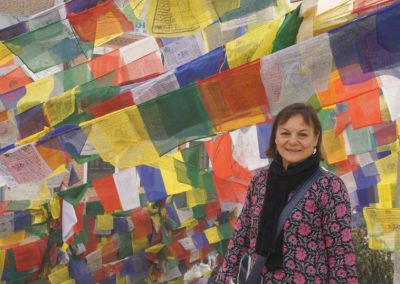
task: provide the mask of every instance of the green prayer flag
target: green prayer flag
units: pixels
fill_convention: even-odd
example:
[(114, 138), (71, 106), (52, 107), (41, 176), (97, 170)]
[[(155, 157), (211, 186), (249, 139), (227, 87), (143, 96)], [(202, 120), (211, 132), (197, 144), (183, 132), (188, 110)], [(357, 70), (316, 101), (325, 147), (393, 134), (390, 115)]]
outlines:
[(298, 31), (302, 22), (303, 18), (299, 16), (301, 5), (299, 5), (296, 9), (287, 14), (283, 22), (278, 31), (275, 39), (273, 42), (272, 54), (273, 53), (295, 44)]
[(90, 183), (86, 183), (86, 184), (81, 185), (67, 190), (58, 192), (58, 195), (65, 200), (74, 206), (77, 206), (81, 201), (86, 192), (89, 188), (91, 185)]

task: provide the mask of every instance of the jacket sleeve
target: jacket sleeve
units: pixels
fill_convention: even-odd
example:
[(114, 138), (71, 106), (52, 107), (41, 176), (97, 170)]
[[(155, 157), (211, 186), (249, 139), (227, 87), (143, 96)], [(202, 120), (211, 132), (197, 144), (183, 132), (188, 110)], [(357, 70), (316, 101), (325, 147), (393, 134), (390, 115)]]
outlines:
[(254, 177), (249, 186), (246, 196), (245, 202), (236, 224), (235, 229), (228, 244), (227, 251), (222, 265), (220, 268), (216, 278), (216, 283), (230, 283), (231, 279), (236, 277), (238, 270), (241, 258), (246, 253), (249, 248), (250, 244), (251, 214), (251, 204), (252, 196), (254, 193)]
[(326, 177), (326, 182), (328, 182), (327, 190), (323, 193), (323, 203), (326, 209), (325, 210), (322, 222), (325, 242), (325, 246), (327, 253), (329, 283), (357, 283), (356, 260), (355, 254), (352, 242), (351, 225), (351, 208), (347, 190), (343, 182), (340, 178), (334, 176), (332, 177)]

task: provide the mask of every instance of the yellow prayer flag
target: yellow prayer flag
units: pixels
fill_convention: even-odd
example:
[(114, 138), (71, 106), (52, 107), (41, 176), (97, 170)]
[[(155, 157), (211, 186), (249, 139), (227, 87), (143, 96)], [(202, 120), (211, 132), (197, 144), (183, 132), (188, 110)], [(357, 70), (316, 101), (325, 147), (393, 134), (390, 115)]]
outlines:
[(149, 245), (148, 238), (146, 237), (142, 237), (144, 238), (132, 238), (132, 247), (133, 253), (136, 253), (145, 250)]
[(278, 18), (274, 20), (269, 21), (245, 34), (229, 42), (225, 45), (228, 62), (230, 68), (233, 68), (257, 59), (261, 58), (261, 57), (271, 53), (272, 49), (272, 44), (276, 36), (278, 30), (283, 18)]
[(44, 112), (46, 116), (49, 121), (51, 126), (53, 126), (61, 122), (75, 111), (75, 101), (76, 89), (74, 88), (59, 95), (47, 101), (44, 105)]
[(96, 218), (96, 231), (109, 231), (113, 230), (113, 216), (111, 215), (106, 214), (104, 215), (97, 215)]
[(181, 228), (186, 227), (184, 228), (191, 229), (197, 225), (198, 225), (198, 220), (197, 220), (193, 217), (191, 217), (181, 223)]
[(170, 195), (176, 194), (188, 191), (192, 189), (192, 185), (185, 184), (178, 181), (178, 173), (176, 172), (174, 160), (183, 161), (182, 152), (177, 152), (171, 155), (165, 155), (159, 159), (158, 166), (161, 172), (162, 177), (167, 194)]
[(81, 128), (88, 138), (89, 142), (96, 150), (104, 161), (108, 162), (118, 168), (127, 168), (136, 166), (142, 164), (148, 164), (158, 160), (159, 156), (151, 140), (138, 110), (137, 106), (132, 106), (80, 124)]
[(256, 108), (249, 110), (246, 117), (241, 118), (228, 121), (223, 123), (217, 127), (219, 132), (223, 132), (228, 131), (239, 129), (243, 127), (248, 127), (246, 126), (253, 125), (263, 123), (264, 123), (269, 119), (263, 114), (259, 114), (260, 110)]
[(14, 54), (1, 42), (0, 43), (0, 66), (7, 63), (8, 62), (12, 59), (14, 58)]
[(393, 208), (395, 204), (394, 204), (396, 200), (396, 193), (397, 193), (395, 184), (390, 184), (378, 183), (377, 188), (379, 199), (379, 203), (376, 204), (376, 208)]
[(341, 134), (336, 137), (335, 133), (335, 129), (331, 129), (323, 131), (322, 136), (323, 134), (322, 141), (323, 141), (322, 145), (324, 149), (324, 153), (326, 154), (328, 164), (333, 164), (347, 159), (347, 156), (345, 148), (345, 141), (343, 135)]
[(210, 0), (204, 0), (190, 1), (188, 0), (176, 2), (167, 0), (151, 0), (146, 17), (146, 25), (148, 33), (155, 36), (169, 37), (184, 36), (192, 35), (206, 27), (218, 18), (218, 17)]
[(49, 76), (40, 80), (33, 82), (29, 84), (25, 85), (26, 91), (26, 95), (21, 98), (17, 103), (17, 113), (21, 113), (35, 106), (45, 102), (49, 100), (51, 94), (54, 89), (55, 84), (54, 81), (54, 76)]
[(3, 247), (12, 245), (21, 242), (25, 239), (26, 235), (26, 231), (25, 230), (21, 230), (14, 233), (12, 233), (2, 238), (0, 238), (0, 248)]
[(367, 226), (368, 231), (369, 243), (369, 247), (372, 249), (383, 250), (396, 251), (400, 251), (400, 208), (382, 209), (377, 208), (365, 207), (363, 211)]
[(0, 277), (2, 277), (4, 269), (5, 260), (6, 254), (6, 250), (0, 250)]
[(380, 180), (381, 183), (392, 184), (396, 184), (397, 180), (398, 168), (398, 155), (396, 152), (395, 154), (391, 154), (383, 158), (376, 161), (375, 164), (377, 168), (380, 175)]
[(157, 253), (166, 246), (164, 245), (166, 244), (159, 243), (157, 244), (152, 246), (146, 249), (145, 250), (146, 253)]
[(206, 204), (207, 200), (207, 193), (205, 190), (199, 189), (194, 189), (187, 192), (186, 191), (187, 206), (191, 208), (196, 206)]
[[(47, 221), (48, 221), (48, 217), (46, 211), (43, 209), (34, 209), (36, 210), (31, 210), (30, 212), (32, 216), (32, 224), (38, 224), (43, 223)], [(45, 201), (40, 204), (44, 204), (48, 202), (47, 200), (43, 200)], [(31, 203), (32, 205), (32, 201), (33, 201), (32, 199)]]
[(50, 212), (53, 219), (57, 219), (60, 218), (60, 199), (57, 194), (50, 200), (49, 204), (50, 206)]
[(69, 281), (70, 279), (68, 267), (63, 265), (57, 265), (48, 276), (48, 280), (49, 279), (51, 284), (58, 284), (65, 283), (65, 281)]
[(209, 243), (212, 244), (216, 243), (221, 241), (221, 236), (220, 238), (219, 233), (217, 227), (214, 226), (214, 227), (209, 228), (204, 231), (204, 232)]

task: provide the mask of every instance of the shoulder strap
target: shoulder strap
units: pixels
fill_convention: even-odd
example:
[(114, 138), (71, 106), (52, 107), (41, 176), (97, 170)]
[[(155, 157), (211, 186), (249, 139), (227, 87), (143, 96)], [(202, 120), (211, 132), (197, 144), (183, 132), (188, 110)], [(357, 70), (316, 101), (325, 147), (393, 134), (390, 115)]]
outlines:
[[(282, 211), (279, 217), (278, 221), (276, 234), (274, 239), (277, 240), (283, 228), (283, 226), (290, 213), (298, 203), (302, 197), (304, 197), (306, 192), (311, 186), (319, 177), (324, 171), (319, 167), (314, 173), (311, 177), (309, 177), (295, 193), (293, 197), (291, 198)], [(245, 283), (250, 284), (258, 283), (261, 273), (262, 269), (264, 265), (268, 259), (269, 255), (264, 256), (258, 255), (253, 267)]]

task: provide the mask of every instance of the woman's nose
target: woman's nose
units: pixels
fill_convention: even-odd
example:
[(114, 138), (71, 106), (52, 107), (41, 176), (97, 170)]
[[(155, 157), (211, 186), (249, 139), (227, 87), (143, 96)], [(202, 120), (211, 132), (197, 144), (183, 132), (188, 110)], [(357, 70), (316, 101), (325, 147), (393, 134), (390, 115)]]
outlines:
[(297, 139), (296, 136), (292, 135), (289, 137), (288, 143), (292, 144), (296, 144), (297, 143)]

